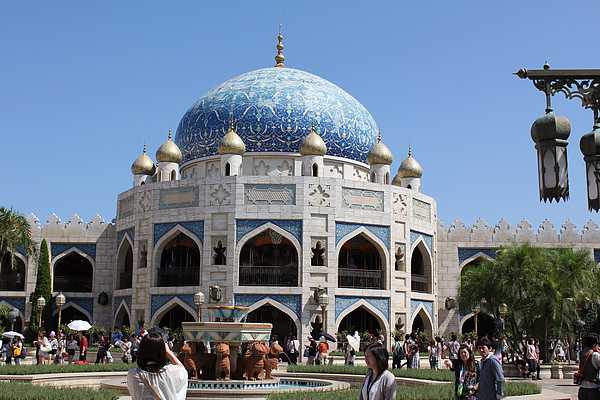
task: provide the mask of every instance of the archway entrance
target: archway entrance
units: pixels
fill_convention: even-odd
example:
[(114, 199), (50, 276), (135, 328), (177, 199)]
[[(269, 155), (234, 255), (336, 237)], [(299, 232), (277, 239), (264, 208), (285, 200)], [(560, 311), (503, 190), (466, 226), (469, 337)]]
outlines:
[(417, 315), (415, 317), (413, 321), (412, 328), (411, 332), (424, 331), (432, 331), (432, 325), (430, 320), (423, 309), (421, 309)]
[(298, 336), (297, 333), (297, 328), (294, 322), (287, 314), (273, 306), (269, 305), (264, 305), (249, 313), (247, 317), (247, 322), (258, 323), (271, 323), (273, 326), (271, 334), (278, 336), (279, 345), (285, 346), (285, 337), (290, 334)]
[(17, 256), (14, 257), (14, 265), (11, 264), (11, 253), (7, 252), (2, 259), (0, 265), (0, 290), (9, 291), (20, 291), (24, 290), (25, 274), (26, 269), (23, 261)]
[(130, 321), (129, 314), (126, 310), (125, 307), (121, 307), (115, 318), (115, 327), (119, 328), (119, 329), (124, 326), (130, 327)]
[[(486, 334), (491, 338), (495, 331), (494, 318), (487, 314), (483, 313), (479, 313), (477, 320), (477, 333), (480, 338)], [(465, 334), (466, 333), (475, 332), (475, 320), (474, 316), (472, 316), (464, 322), (462, 326), (461, 333)]]
[(365, 308), (361, 306), (348, 314), (343, 318), (338, 327), (338, 331), (347, 331), (351, 336), (355, 331), (364, 332), (368, 332), (372, 334), (377, 334), (377, 332), (383, 330), (377, 318), (369, 311)]
[(176, 305), (164, 314), (157, 326), (162, 328), (166, 327), (173, 331), (182, 329), (182, 322), (194, 322), (196, 321), (195, 317), (182, 307), (180, 305)]
[(69, 307), (64, 308), (61, 315), (61, 324), (65, 324), (65, 325), (74, 320), (82, 320), (90, 322), (89, 318), (81, 311), (78, 309), (72, 306), (67, 306)]
[(195, 286), (199, 284), (200, 270), (200, 252), (196, 243), (189, 237), (182, 233), (180, 233), (167, 243), (161, 253), (160, 262), (158, 273), (157, 286), (163, 287), (184, 286)]
[(77, 253), (73, 252), (57, 262), (54, 268), (54, 281), (53, 290), (57, 292), (92, 292), (93, 268), (89, 260)]

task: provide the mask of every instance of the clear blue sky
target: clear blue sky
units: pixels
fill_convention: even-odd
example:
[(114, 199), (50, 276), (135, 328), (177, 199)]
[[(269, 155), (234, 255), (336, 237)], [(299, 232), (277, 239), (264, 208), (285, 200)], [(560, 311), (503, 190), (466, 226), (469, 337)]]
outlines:
[(566, 203), (543, 204), (538, 201), (536, 154), (529, 130), (534, 120), (545, 112), (545, 96), (526, 81), (511, 74), (521, 68), (540, 69), (547, 59), (554, 69), (600, 68), (594, 28), (600, 2), (520, 1), (302, 1), (0, 1), (0, 99), (1, 166), (0, 205), (11, 206), (27, 214), (33, 213), (43, 222), (54, 212), (65, 222), (75, 213), (87, 221), (97, 213), (109, 222), (115, 215), (117, 194), (132, 187), (131, 163), (140, 155), (146, 139), (150, 157), (165, 140), (170, 125), (174, 132), (185, 111), (202, 95), (220, 83), (245, 72), (274, 65), (280, 15), (284, 25), (285, 65), (310, 72), (337, 84), (363, 103), (381, 127), (383, 140), (394, 154), (393, 172), (406, 156), (410, 140), (415, 158), (423, 165), (422, 191), (438, 200), (438, 218), (448, 226), (458, 217), (470, 226), (480, 217), (493, 226), (504, 217), (513, 227), (526, 217), (536, 228), (547, 217), (558, 229), (569, 218), (581, 228), (590, 218), (598, 220), (596, 213), (587, 212), (584, 166), (578, 139), (592, 129), (592, 112), (559, 95), (553, 98), (554, 111), (569, 118), (573, 127), (568, 150), (572, 200)]

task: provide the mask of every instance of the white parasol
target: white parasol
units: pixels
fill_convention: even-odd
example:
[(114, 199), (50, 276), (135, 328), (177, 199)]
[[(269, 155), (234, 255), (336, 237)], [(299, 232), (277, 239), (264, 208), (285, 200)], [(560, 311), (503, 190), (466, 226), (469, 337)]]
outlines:
[(89, 322), (81, 320), (74, 320), (67, 325), (70, 329), (78, 331), (85, 331), (91, 328), (92, 327), (89, 323)]
[(7, 338), (11, 338), (18, 337), (22, 339), (25, 338), (23, 337), (25, 336), (20, 333), (13, 331), (7, 331), (9, 332), (5, 332), (1, 335), (7, 337)]
[(359, 349), (359, 343), (354, 336), (349, 335), (348, 334), (346, 338), (351, 347), (356, 351), (360, 350)]

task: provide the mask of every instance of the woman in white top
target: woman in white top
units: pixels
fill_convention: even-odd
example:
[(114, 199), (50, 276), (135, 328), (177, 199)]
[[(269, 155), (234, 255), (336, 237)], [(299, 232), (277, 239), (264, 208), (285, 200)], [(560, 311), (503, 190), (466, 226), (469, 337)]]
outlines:
[[(127, 384), (132, 400), (185, 400), (187, 392), (188, 375), (183, 365), (169, 348), (159, 333), (152, 332), (145, 336), (140, 342), (137, 361), (138, 367), (128, 371)], [(173, 363), (166, 365), (169, 360)]]
[(360, 400), (396, 400), (396, 381), (395, 377), (388, 369), (389, 353), (383, 344), (375, 343), (368, 346), (365, 351), (365, 363), (370, 370), (367, 374), (361, 390)]

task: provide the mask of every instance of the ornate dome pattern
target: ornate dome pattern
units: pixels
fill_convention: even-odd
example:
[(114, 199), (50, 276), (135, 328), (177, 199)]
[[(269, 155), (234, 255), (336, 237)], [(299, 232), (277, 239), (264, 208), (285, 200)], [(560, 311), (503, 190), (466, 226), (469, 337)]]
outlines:
[(237, 133), (246, 145), (246, 152), (281, 152), (298, 153), (301, 140), (308, 134), (313, 123), (316, 131), (327, 145), (327, 154), (365, 162), (367, 153), (377, 141), (377, 126), (372, 116), (356, 99), (335, 85), (326, 80), (309, 73), (294, 69), (272, 67), (245, 73), (218, 86), (199, 99), (184, 115), (177, 130), (175, 142), (182, 151), (184, 162), (211, 155), (218, 155), (218, 145), (232, 120), (235, 124)]

